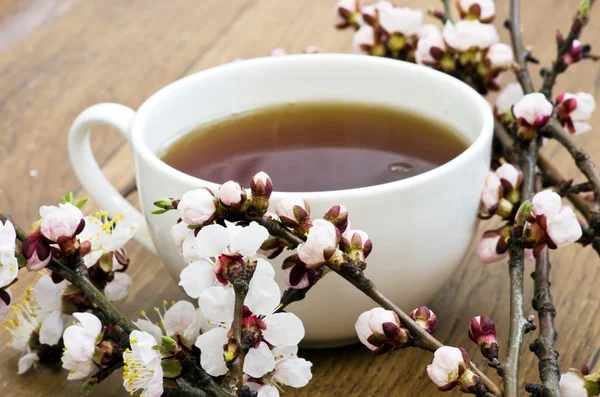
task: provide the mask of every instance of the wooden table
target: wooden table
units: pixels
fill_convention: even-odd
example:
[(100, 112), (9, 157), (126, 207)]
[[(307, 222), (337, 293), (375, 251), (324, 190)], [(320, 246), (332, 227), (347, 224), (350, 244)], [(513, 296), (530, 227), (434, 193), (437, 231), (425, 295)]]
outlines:
[[(2, 0), (0, 6), (0, 211), (11, 213), (19, 224), (27, 226), (37, 218), (39, 205), (53, 203), (70, 188), (83, 196), (67, 158), (67, 131), (78, 112), (97, 102), (119, 102), (136, 109), (149, 95), (166, 84), (188, 74), (240, 58), (267, 55), (273, 47), (284, 47), (290, 52), (300, 52), (309, 44), (315, 44), (330, 52), (350, 52), (351, 34), (332, 29), (332, 0), (85, 0)], [(431, 355), (413, 348), (382, 357), (372, 356), (362, 345), (336, 349), (301, 352), (314, 363), (314, 377), (309, 386), (298, 392), (289, 390), (287, 396), (422, 396), (439, 395), (425, 374), (425, 367), (431, 360)], [(551, 254), (553, 288), (558, 314), (556, 322), (560, 335), (557, 345), (563, 370), (590, 361), (600, 344), (597, 274), (600, 261), (592, 250), (572, 247)], [(507, 336), (508, 282), (506, 264), (481, 265), (471, 251), (461, 267), (430, 306), (439, 316), (438, 337), (447, 344), (465, 346), (478, 363), (483, 362), (466, 333), (470, 317), (488, 314), (496, 320), (502, 350)], [(7, 397), (28, 396), (75, 396), (81, 383), (65, 381), (66, 373), (59, 368), (39, 368), (20, 378), (16, 374), (17, 354), (5, 345), (9, 334), (0, 329), (0, 395)], [(157, 258), (133, 243), (128, 246), (133, 262), (131, 273), (135, 281), (129, 298), (118, 305), (130, 316), (163, 300), (184, 298)], [(554, 33), (557, 27), (566, 30), (579, 0), (526, 0), (523, 11), (524, 38), (545, 65), (555, 56)], [(124, 188), (134, 175), (130, 151), (116, 132), (99, 128), (93, 135), (94, 149), (102, 167), (117, 187)], [(569, 78), (560, 77), (557, 92), (583, 90), (597, 94), (600, 77), (598, 66), (590, 62), (574, 66)], [(551, 144), (544, 149), (568, 177), (579, 175), (566, 152)], [(117, 375), (93, 391), (94, 396), (127, 396)], [(538, 382), (537, 360), (532, 353), (524, 351), (522, 382)], [(600, 161), (600, 127), (577, 139)], [(600, 11), (593, 10), (592, 23), (584, 36), (600, 47)], [(17, 300), (23, 296), (24, 285), (38, 276), (24, 273), (15, 291)], [(438, 1), (403, 0), (401, 4), (412, 7), (439, 6)], [(507, 14), (507, 0), (498, 1), (498, 27)], [(526, 300), (531, 300), (532, 283), (527, 283)], [(600, 126), (600, 110), (594, 116), (593, 123)], [(526, 345), (535, 339), (532, 333), (526, 336)], [(500, 31), (505, 42), (506, 32)]]

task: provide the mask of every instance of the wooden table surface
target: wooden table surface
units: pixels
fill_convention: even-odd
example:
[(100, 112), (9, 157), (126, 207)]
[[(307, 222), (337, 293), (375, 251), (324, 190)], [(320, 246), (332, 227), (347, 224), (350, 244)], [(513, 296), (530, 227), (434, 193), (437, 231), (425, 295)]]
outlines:
[[(0, 2), (0, 211), (11, 213), (17, 222), (26, 227), (36, 219), (39, 205), (54, 203), (69, 188), (81, 196), (85, 195), (71, 170), (67, 154), (67, 132), (75, 116), (88, 106), (100, 102), (119, 102), (136, 109), (153, 92), (178, 78), (232, 60), (266, 55), (274, 47), (284, 47), (290, 52), (300, 52), (309, 44), (315, 44), (330, 52), (350, 52), (351, 33), (333, 30), (332, 0), (125, 0), (4, 0)], [(344, 348), (301, 352), (314, 363), (312, 383), (300, 391), (289, 390), (286, 396), (430, 396), (438, 393), (425, 374), (425, 366), (431, 361), (431, 354), (413, 348), (378, 358), (359, 345)], [(592, 250), (572, 247), (551, 253), (553, 289), (558, 315), (556, 322), (560, 336), (557, 345), (563, 370), (590, 361), (600, 344), (597, 276), (600, 261)], [(481, 265), (471, 251), (449, 283), (429, 305), (439, 316), (438, 338), (447, 344), (466, 347), (476, 362), (483, 362), (466, 333), (470, 317), (488, 314), (496, 320), (502, 351), (507, 337), (508, 299), (507, 267), (504, 263)], [(66, 382), (66, 373), (59, 368), (40, 368), (20, 377), (16, 376), (17, 353), (5, 346), (9, 334), (0, 329), (0, 395), (6, 397), (29, 396), (77, 396), (80, 382)], [(184, 298), (157, 258), (130, 242), (131, 273), (135, 281), (128, 299), (118, 305), (131, 316), (164, 300)], [(554, 33), (557, 27), (566, 30), (579, 0), (528, 0), (523, 7), (524, 38), (545, 65), (554, 57)], [(98, 127), (92, 136), (96, 156), (112, 182), (122, 189), (135, 176), (130, 151), (118, 133)], [(572, 74), (560, 78), (557, 92), (583, 90), (597, 94), (600, 76), (597, 64), (585, 63), (574, 66)], [(544, 149), (569, 178), (579, 175), (566, 152), (551, 144)], [(92, 396), (126, 396), (118, 375), (99, 385)], [(537, 360), (531, 352), (524, 351), (522, 382), (537, 382)], [(600, 162), (600, 126), (578, 140)], [(600, 48), (600, 11), (594, 10), (584, 37)], [(507, 0), (498, 2), (498, 26), (504, 41), (507, 35), (500, 26), (507, 13)], [(410, 7), (439, 6), (438, 1), (403, 0), (395, 2)], [(28, 273), (14, 289), (18, 301), (23, 295), (24, 285), (38, 277)], [(532, 282), (526, 286), (527, 309), (530, 313)], [(600, 111), (595, 113), (592, 125), (600, 125)], [(535, 338), (528, 334), (525, 346)], [(93, 202), (86, 209), (95, 210)]]

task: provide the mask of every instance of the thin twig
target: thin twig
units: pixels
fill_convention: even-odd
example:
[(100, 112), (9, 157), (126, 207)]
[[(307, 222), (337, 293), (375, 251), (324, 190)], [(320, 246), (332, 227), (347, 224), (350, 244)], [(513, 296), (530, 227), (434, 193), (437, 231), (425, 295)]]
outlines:
[(556, 314), (550, 291), (550, 285), (549, 276), (551, 265), (549, 259), (548, 249), (545, 248), (536, 259), (536, 270), (534, 274), (534, 297), (532, 303), (533, 308), (538, 312), (539, 330), (538, 338), (530, 346), (530, 350), (534, 352), (539, 360), (539, 371), (542, 384), (540, 395), (546, 397), (561, 397), (559, 388), (560, 374), (558, 359), (558, 353), (554, 348), (554, 344), (557, 338), (557, 334), (554, 325), (554, 318)]
[(234, 310), (234, 316), (232, 329), (233, 333), (233, 338), (237, 347), (237, 356), (231, 364), (233, 380), (232, 381), (236, 388), (240, 388), (243, 387), (244, 377), (243, 368), (247, 350), (242, 341), (242, 326), (244, 303), (245, 298), (248, 292), (248, 282), (243, 282), (245, 283), (234, 284), (235, 299)]
[(520, 17), (520, 4), (519, 0), (511, 0), (510, 7), (510, 18), (505, 22), (505, 26), (509, 29), (512, 43), (515, 60), (518, 66), (515, 70), (515, 74), (525, 93), (525, 95), (534, 91), (532, 80), (527, 68), (527, 52), (524, 47), (521, 36)]
[(449, 21), (452, 22), (451, 8), (450, 4), (450, 0), (442, 0), (442, 2), (444, 6), (445, 21)]
[(563, 128), (557, 120), (551, 119), (541, 130), (555, 139), (566, 148), (574, 160), (577, 166), (586, 177), (592, 186), (596, 199), (600, 199), (600, 175), (591, 157), (582, 149), (578, 145), (573, 139), (571, 135)]
[[(355, 266), (344, 266), (340, 269), (330, 268), (335, 272), (349, 282), (383, 308), (392, 311), (397, 314), (401, 322), (408, 330), (413, 338), (418, 339), (416, 346), (429, 351), (434, 352), (444, 345), (420, 326), (407, 314), (386, 297), (379, 291), (371, 280), (366, 277), (362, 271)], [(502, 393), (499, 387), (484, 374), (471, 362), (471, 368), (480, 378), (490, 393), (500, 396)]]
[[(552, 90), (556, 82), (558, 75), (564, 72), (567, 66), (564, 60), (564, 57), (571, 47), (573, 41), (579, 39), (582, 30), (587, 22), (587, 18), (581, 20), (578, 12), (575, 16), (568, 35), (564, 40), (564, 41), (557, 46), (557, 55), (551, 69), (545, 71), (543, 84), (540, 92), (544, 94), (549, 100), (552, 95)], [(590, 9), (595, 0), (590, 0)]]

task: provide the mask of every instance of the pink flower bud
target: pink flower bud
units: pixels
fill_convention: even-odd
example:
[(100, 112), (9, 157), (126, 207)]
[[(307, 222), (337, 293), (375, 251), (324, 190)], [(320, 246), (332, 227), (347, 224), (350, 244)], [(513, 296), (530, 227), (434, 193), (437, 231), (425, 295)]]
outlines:
[(507, 256), (509, 247), (505, 240), (511, 227), (505, 227), (500, 229), (487, 231), (484, 233), (476, 248), (479, 260), (484, 263), (490, 263), (498, 261)]
[(462, 20), (454, 24), (448, 20), (443, 30), (443, 37), (446, 43), (451, 48), (463, 52), (478, 49), (483, 50), (500, 41), (496, 30), (494, 26), (490, 24), (483, 24), (476, 20)]
[(495, 325), (491, 318), (486, 316), (480, 316), (472, 318), (468, 333), (470, 339), (480, 347), (482, 355), (489, 360), (492, 360), (498, 357), (498, 345), (496, 339), (496, 330)]
[(253, 177), (250, 185), (252, 194), (252, 204), (254, 208), (260, 215), (264, 214), (267, 210), (269, 205), (269, 200), (273, 190), (273, 186), (272, 182), (270, 178), (266, 173), (261, 171)]
[(316, 274), (317, 276), (316, 270), (307, 268), (306, 264), (300, 260), (298, 254), (294, 254), (284, 260), (282, 267), (284, 271), (284, 281), (289, 288), (296, 289), (303, 289), (315, 284), (317, 280)]
[(442, 36), (440, 29), (435, 25), (430, 24), (422, 26), (418, 33), (419, 39), (415, 56), (417, 63), (432, 66), (439, 65), (443, 67), (443, 69), (449, 71), (454, 69), (455, 65), (454, 61), (449, 57), (444, 57), (447, 53), (447, 48)]
[(339, 29), (343, 29), (351, 26), (357, 28), (363, 24), (363, 20), (360, 8), (359, 0), (339, 0), (335, 5), (333, 9), (336, 17), (336, 22), (335, 26)]
[(554, 249), (568, 245), (578, 240), (582, 234), (582, 230), (576, 215), (571, 207), (562, 205), (561, 197), (556, 193), (549, 190), (545, 190), (536, 194), (531, 201), (533, 205), (530, 217), (533, 222), (544, 232), (543, 240), (540, 241), (539, 233), (535, 233), (537, 229), (530, 224), (526, 226), (526, 233), (531, 236), (540, 245), (545, 243), (550, 249)]
[(545, 124), (551, 116), (553, 111), (553, 106), (542, 93), (532, 93), (526, 95), (518, 102), (512, 108), (513, 115), (520, 126), (519, 132), (519, 136), (525, 139), (534, 139), (537, 129)]
[(297, 247), (299, 258), (310, 268), (317, 268), (323, 265), (329, 260), (336, 250), (339, 242), (340, 236), (339, 230), (329, 222), (322, 219), (316, 219), (309, 230), (306, 242)]
[(459, 0), (457, 3), (458, 8), (462, 19), (474, 20), (478, 20), (484, 23), (488, 23), (492, 21), (495, 17), (495, 4), (493, 0)]
[(486, 52), (485, 61), (488, 66), (493, 70), (503, 70), (508, 69), (512, 65), (513, 61), (513, 51), (511, 47), (505, 44), (501, 43), (497, 43), (490, 46)]
[(500, 180), (496, 174), (492, 172), (489, 172), (485, 180), (480, 203), (480, 211), (483, 217), (489, 217), (494, 214), (495, 214), (498, 209), (504, 193), (503, 187)]
[(291, 228), (300, 229), (304, 233), (308, 231), (311, 225), (310, 212), (310, 205), (304, 200), (297, 197), (286, 197), (277, 204), (275, 210), (281, 221), (284, 225)]
[(364, 261), (372, 250), (372, 243), (366, 232), (355, 229), (347, 229), (342, 235), (340, 242), (340, 248), (352, 258), (356, 260)]
[[(496, 169), (495, 174), (499, 179), (503, 187), (505, 194), (519, 189), (522, 183), (523, 179), (523, 173), (510, 163), (506, 163)], [(515, 203), (519, 201), (518, 198), (515, 202)]]
[(415, 309), (409, 313), (409, 316), (427, 332), (431, 334), (434, 332), (437, 325), (437, 317), (434, 312), (430, 310), (427, 306), (422, 306)]
[(459, 380), (468, 368), (469, 362), (468, 356), (463, 349), (447, 346), (443, 346), (435, 351), (433, 362), (427, 368), (427, 372), (430, 378), (441, 391), (445, 391), (450, 390), (459, 383)]
[(221, 185), (218, 192), (221, 203), (225, 206), (234, 208), (238, 208), (245, 202), (246, 198), (246, 192), (244, 188), (238, 183), (233, 181), (228, 181)]
[(571, 47), (567, 51), (563, 57), (564, 62), (567, 66), (580, 61), (584, 55), (584, 47), (582, 43), (578, 40), (573, 40)]
[(567, 373), (562, 374), (560, 379), (559, 386), (560, 392), (563, 397), (587, 397), (590, 395), (586, 389), (586, 381), (583, 374), (579, 371), (575, 369), (570, 369)]
[(368, 55), (381, 56), (385, 55), (386, 49), (381, 40), (381, 37), (373, 27), (368, 25), (365, 25), (356, 31), (353, 37), (353, 49), (355, 53), (363, 53)]
[(562, 93), (557, 98), (557, 105), (556, 109), (558, 118), (562, 125), (567, 127), (568, 131), (572, 134), (577, 135), (588, 131), (592, 128), (590, 124), (584, 122), (591, 117), (591, 116), (596, 107), (596, 104), (593, 96), (587, 93), (581, 92), (575, 94), (569, 93)]
[(189, 225), (204, 225), (210, 223), (214, 218), (218, 203), (218, 200), (210, 190), (206, 188), (198, 188), (184, 193), (178, 205), (178, 210), (181, 220)]
[(408, 339), (408, 333), (406, 329), (402, 327), (398, 317), (394, 312), (378, 307), (361, 314), (358, 318), (355, 324), (355, 329), (360, 340), (364, 345), (377, 354), (382, 354), (401, 347), (407, 343)]
[(324, 219), (330, 222), (342, 233), (345, 231), (348, 226), (348, 211), (345, 206), (341, 205), (334, 205), (326, 212), (323, 218)]
[(22, 253), (26, 261), (26, 266), (29, 271), (38, 271), (47, 266), (51, 259), (51, 249), (47, 240), (42, 237), (39, 227), (28, 234), (22, 244)]
[(518, 102), (523, 98), (524, 94), (522, 87), (519, 83), (508, 83), (504, 88), (497, 97), (496, 102), (495, 112), (498, 116), (503, 115), (511, 110), (512, 106)]
[(54, 243), (66, 242), (82, 231), (85, 226), (83, 215), (79, 209), (70, 203), (66, 203), (58, 206), (42, 206), (40, 209), (40, 214), (42, 218), (40, 229), (41, 233), (45, 238)]

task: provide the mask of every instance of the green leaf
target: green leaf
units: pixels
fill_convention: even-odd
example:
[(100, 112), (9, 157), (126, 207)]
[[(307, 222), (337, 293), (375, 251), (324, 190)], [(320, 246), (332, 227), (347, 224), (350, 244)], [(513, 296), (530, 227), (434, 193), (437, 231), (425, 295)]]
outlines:
[(103, 354), (101, 350), (97, 348), (96, 347), (92, 357), (93, 362), (97, 364), (97, 365), (101, 365), (102, 363)]
[(84, 382), (82, 386), (80, 391), (83, 393), (88, 394), (92, 391), (96, 384), (95, 380), (89, 379), (88, 380)]
[(100, 333), (96, 339), (96, 345), (100, 344), (102, 341), (104, 337), (104, 331), (100, 332)]
[(181, 373), (182, 371), (182, 367), (178, 360), (167, 359), (161, 361), (161, 365), (163, 370), (163, 377), (168, 378), (174, 378), (178, 377)]
[(151, 212), (153, 214), (162, 214), (168, 212), (168, 210), (164, 209), (158, 209)]
[(166, 350), (170, 350), (171, 347), (177, 344), (177, 342), (172, 338), (168, 336), (162, 336), (161, 339), (162, 343)]
[(163, 379), (163, 387), (172, 389), (179, 390), (179, 387), (175, 380), (169, 379)]
[(26, 266), (26, 262), (27, 262), (25, 258), (22, 254), (17, 254), (19, 253), (15, 254), (15, 255), (17, 259), (18, 264), (18, 268), (20, 269)]
[(61, 197), (61, 203), (64, 204), (69, 203), (73, 204), (74, 202), (74, 198), (73, 193), (69, 190), (65, 196)]
[(600, 389), (599, 384), (595, 382), (590, 380), (586, 380), (585, 383), (585, 389), (586, 389), (589, 396), (596, 396), (600, 393)]
[(76, 202), (75, 205), (76, 207), (80, 209), (87, 203), (88, 199), (87, 197), (82, 199), (81, 199)]
[(588, 16), (590, 7), (591, 5), (591, 1), (589, 0), (582, 0), (579, 5), (577, 11), (578, 9), (578, 16), (579, 20), (583, 22)]

